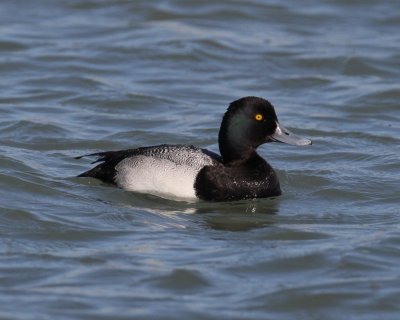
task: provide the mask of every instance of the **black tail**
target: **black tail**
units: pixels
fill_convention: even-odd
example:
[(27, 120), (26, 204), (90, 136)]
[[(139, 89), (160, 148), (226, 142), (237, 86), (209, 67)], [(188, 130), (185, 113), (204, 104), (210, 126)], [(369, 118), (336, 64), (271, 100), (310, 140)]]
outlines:
[(103, 152), (88, 154), (80, 156), (75, 157), (74, 159), (80, 159), (86, 157), (98, 157), (90, 164), (96, 164), (94, 163), (102, 162), (93, 168), (89, 170), (78, 175), (77, 177), (89, 177), (98, 179), (105, 182), (115, 184), (114, 178), (116, 173), (115, 168), (116, 162), (111, 160), (113, 160), (112, 153), (114, 152)]
[(97, 159), (95, 161), (91, 162), (93, 164), (102, 161), (106, 161), (106, 154), (110, 152), (97, 152), (99, 153), (95, 153), (87, 154), (75, 157), (73, 158), (78, 160), (87, 157), (97, 157)]

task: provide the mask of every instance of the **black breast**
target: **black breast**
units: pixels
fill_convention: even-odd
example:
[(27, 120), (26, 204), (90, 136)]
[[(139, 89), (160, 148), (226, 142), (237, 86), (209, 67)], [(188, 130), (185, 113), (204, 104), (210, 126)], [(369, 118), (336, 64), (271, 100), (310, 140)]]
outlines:
[(201, 200), (223, 201), (269, 197), (281, 195), (281, 190), (277, 176), (272, 167), (262, 158), (257, 155), (243, 163), (239, 163), (226, 166), (206, 166), (200, 171), (196, 178), (195, 185), (196, 194)]

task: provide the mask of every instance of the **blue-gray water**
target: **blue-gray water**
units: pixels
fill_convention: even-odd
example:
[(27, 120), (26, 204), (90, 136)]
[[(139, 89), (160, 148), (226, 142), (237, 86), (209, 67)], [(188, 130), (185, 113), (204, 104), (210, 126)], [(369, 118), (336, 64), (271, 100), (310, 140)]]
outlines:
[[(85, 0), (41, 1), (1, 0), (0, 11), (0, 319), (399, 319), (400, 311), (400, 1), (318, 0), (156, 1), (93, 1)], [(280, 198), (226, 203), (185, 203), (129, 193), (76, 175), (90, 167), (89, 161), (72, 159), (84, 153), (166, 143), (192, 144), (217, 151), (217, 136), (221, 117), (229, 102), (251, 94), (271, 99), (282, 122), (295, 132), (313, 140), (313, 146), (301, 148), (277, 144), (264, 145), (259, 151), (277, 170), (285, 193)]]

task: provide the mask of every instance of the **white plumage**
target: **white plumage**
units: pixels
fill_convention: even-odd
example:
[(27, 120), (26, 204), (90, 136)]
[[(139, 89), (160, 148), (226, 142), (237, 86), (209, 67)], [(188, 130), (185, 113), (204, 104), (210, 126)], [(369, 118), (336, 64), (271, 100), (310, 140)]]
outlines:
[(218, 162), (200, 149), (192, 147), (180, 147), (170, 147), (166, 149), (162, 148), (149, 150), (148, 154), (135, 155), (127, 158), (118, 163), (115, 168), (116, 170), (115, 181), (118, 186), (126, 190), (156, 195), (165, 198), (197, 199), (194, 187), (195, 180), (198, 173), (205, 165), (214, 165)]

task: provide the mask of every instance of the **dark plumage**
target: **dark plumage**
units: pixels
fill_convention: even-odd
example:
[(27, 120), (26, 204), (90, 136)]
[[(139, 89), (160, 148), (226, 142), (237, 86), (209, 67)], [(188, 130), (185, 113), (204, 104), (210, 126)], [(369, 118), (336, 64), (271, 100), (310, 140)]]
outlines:
[(272, 167), (262, 158), (256, 152), (257, 147), (264, 143), (275, 141), (298, 145), (311, 145), (311, 141), (294, 135), (279, 123), (273, 106), (265, 99), (254, 97), (245, 97), (231, 103), (223, 118), (219, 134), (219, 145), (221, 156), (205, 149), (182, 145), (163, 145), (118, 151), (99, 152), (87, 155), (99, 157), (94, 163), (101, 163), (92, 169), (78, 176), (96, 178), (108, 183), (112, 183), (128, 190), (149, 193), (168, 198), (198, 198), (204, 200), (222, 201), (277, 196), (282, 194), (277, 176)]

